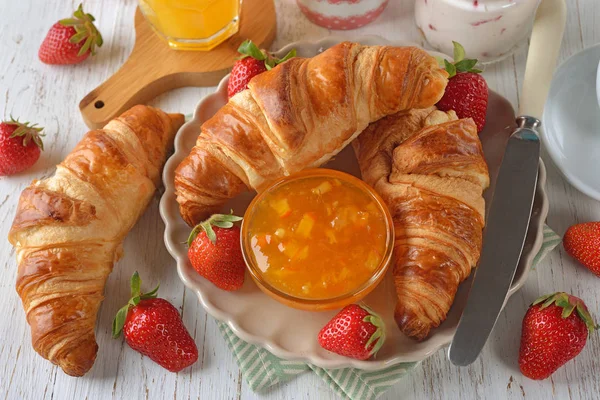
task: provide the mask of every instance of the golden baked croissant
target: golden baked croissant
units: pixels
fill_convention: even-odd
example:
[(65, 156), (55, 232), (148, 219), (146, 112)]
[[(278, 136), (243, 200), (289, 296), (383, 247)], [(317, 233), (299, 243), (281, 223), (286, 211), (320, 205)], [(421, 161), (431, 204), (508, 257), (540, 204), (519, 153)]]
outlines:
[(475, 123), (470, 119), (457, 120), (455, 112), (444, 113), (433, 107), (425, 110), (413, 110), (387, 117), (369, 126), (353, 143), (363, 178), (380, 194), (390, 209), (394, 221), (395, 235), (393, 276), (398, 300), (395, 312), (396, 323), (404, 333), (419, 340), (426, 338), (431, 328), (436, 327), (444, 320), (453, 302), (459, 283), (466, 279), (478, 261), (481, 249), (485, 210), (482, 194), (489, 184), (489, 177)]
[(43, 357), (58, 365), (69, 375), (82, 376), (91, 368), (95, 360), (98, 347), (95, 340), (95, 323), (106, 280), (115, 262), (122, 254), (122, 241), (145, 209), (160, 181), (160, 173), (176, 132), (184, 120), (181, 114), (169, 115), (160, 110), (144, 106), (136, 106), (108, 124), (103, 129), (90, 131), (58, 167), (52, 177), (34, 182), (22, 192), (8, 240), (16, 247), (18, 270), (16, 287), (31, 327), (33, 348)]
[(204, 123), (194, 149), (178, 167), (175, 176), (175, 189), (182, 217), (188, 224), (193, 225), (219, 209), (229, 199), (250, 188), (260, 190), (273, 180), (306, 168), (319, 166), (336, 154), (372, 122), (401, 110), (430, 107), (442, 97), (447, 83), (447, 73), (439, 67), (435, 59), (424, 51), (415, 47), (364, 46), (355, 43), (343, 42), (310, 59), (294, 58), (252, 79), (248, 89), (237, 94), (209, 120)]

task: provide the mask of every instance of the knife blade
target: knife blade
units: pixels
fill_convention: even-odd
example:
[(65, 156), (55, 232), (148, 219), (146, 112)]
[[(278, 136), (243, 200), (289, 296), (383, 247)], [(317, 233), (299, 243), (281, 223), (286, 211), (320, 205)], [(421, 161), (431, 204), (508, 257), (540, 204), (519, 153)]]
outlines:
[(504, 304), (518, 265), (527, 233), (533, 204), (537, 181), (539, 164), (540, 142), (536, 130), (540, 123), (536, 118), (524, 116), (517, 119), (518, 129), (510, 136), (499, 171), (483, 237), (483, 244), (478, 267), (475, 271), (474, 279), (468, 300), (449, 350), (448, 356), (453, 365), (464, 366), (471, 364), (478, 357), (494, 326)]

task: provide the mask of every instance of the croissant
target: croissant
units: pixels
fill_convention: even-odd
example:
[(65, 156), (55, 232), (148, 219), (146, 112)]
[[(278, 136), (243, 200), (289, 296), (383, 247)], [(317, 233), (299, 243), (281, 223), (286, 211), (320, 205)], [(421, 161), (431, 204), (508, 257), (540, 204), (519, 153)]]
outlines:
[(406, 335), (422, 340), (445, 319), (454, 299), (459, 284), (468, 277), (480, 256), (485, 213), (485, 206), (482, 194), (489, 184), (489, 176), (476, 126), (472, 119), (458, 120), (454, 111), (445, 113), (433, 108), (410, 111), (387, 117), (369, 126), (353, 143), (363, 178), (380, 194), (388, 206), (394, 220), (395, 234), (393, 277), (398, 300), (394, 314), (398, 326)]
[(108, 124), (103, 129), (90, 131), (58, 167), (52, 177), (34, 182), (22, 192), (9, 236), (10, 243), (16, 248), (18, 267), (16, 289), (21, 298), (31, 330), (33, 347), (43, 357), (58, 365), (69, 375), (82, 376), (93, 366), (98, 348), (94, 331), (97, 313), (102, 300), (105, 283), (113, 265), (122, 253), (122, 241), (147, 206), (160, 181), (160, 173), (176, 132), (183, 121), (182, 114), (168, 115), (160, 110), (144, 106), (136, 106)]
[(442, 97), (447, 83), (447, 73), (439, 67), (435, 59), (424, 51), (413, 47), (365, 46), (345, 41), (312, 58), (294, 58), (252, 79), (247, 89), (237, 94), (209, 120), (204, 123), (194, 148), (178, 167), (175, 174), (175, 191), (183, 219), (191, 226), (221, 208), (226, 201), (251, 188), (259, 191), (275, 179), (306, 168), (319, 166), (339, 152), (372, 122), (401, 110), (430, 107)]

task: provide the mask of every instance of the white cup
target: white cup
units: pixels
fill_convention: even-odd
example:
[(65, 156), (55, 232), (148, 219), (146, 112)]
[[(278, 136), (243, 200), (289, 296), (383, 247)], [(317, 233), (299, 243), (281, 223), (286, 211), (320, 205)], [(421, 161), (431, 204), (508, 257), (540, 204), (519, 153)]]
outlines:
[(469, 58), (475, 58), (484, 63), (490, 63), (498, 61), (512, 54), (530, 33), (534, 16), (540, 0), (416, 0), (415, 7), (415, 17), (417, 25), (431, 46), (437, 50), (451, 56), (453, 52), (453, 40), (463, 45)]

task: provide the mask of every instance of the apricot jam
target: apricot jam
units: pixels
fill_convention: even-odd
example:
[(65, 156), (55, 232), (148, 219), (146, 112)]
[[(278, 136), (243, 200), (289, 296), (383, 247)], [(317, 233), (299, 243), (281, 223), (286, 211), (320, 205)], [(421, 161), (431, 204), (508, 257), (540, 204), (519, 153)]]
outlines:
[(316, 302), (329, 299), (348, 298), (356, 302), (355, 294), (367, 295), (370, 283), (376, 284), (388, 264), (391, 251), (392, 226), (388, 211), (374, 192), (363, 182), (354, 177), (337, 171), (317, 169), (302, 172), (277, 182), (257, 196), (246, 212), (244, 220), (242, 237), (244, 254), (252, 275), (263, 290), (282, 294), (291, 298)]

